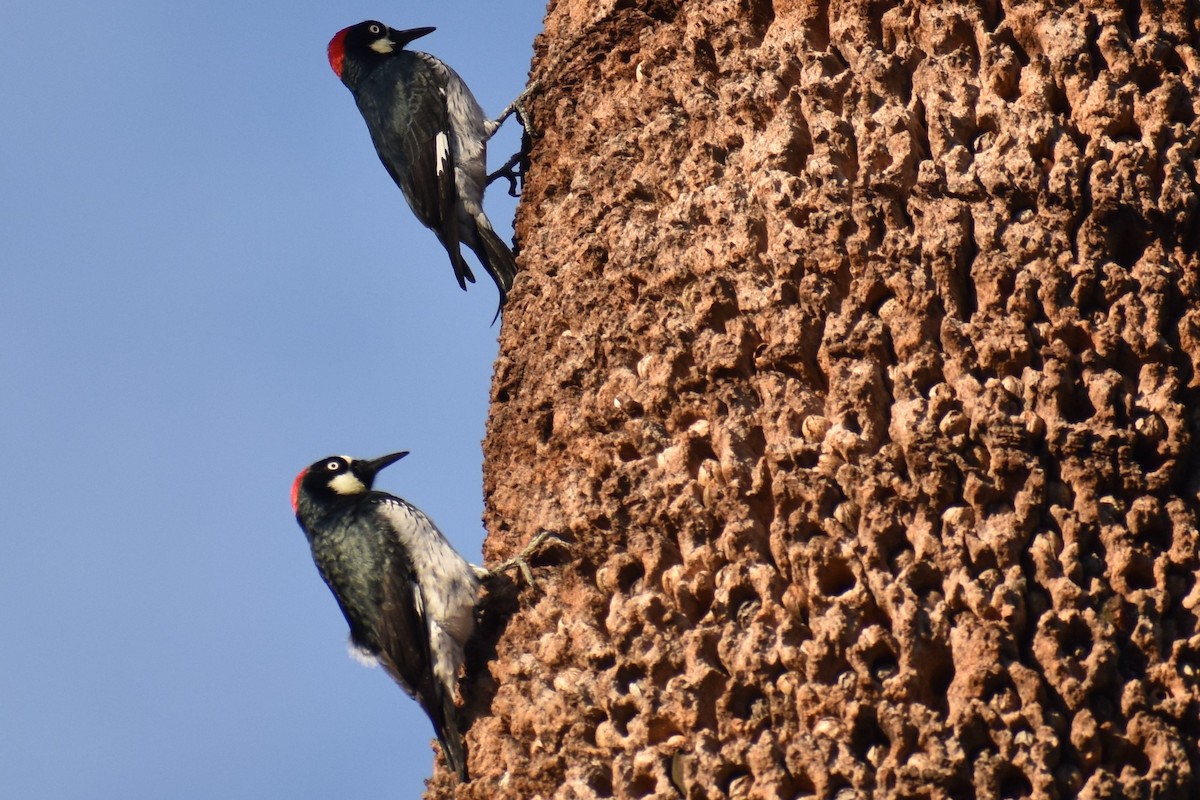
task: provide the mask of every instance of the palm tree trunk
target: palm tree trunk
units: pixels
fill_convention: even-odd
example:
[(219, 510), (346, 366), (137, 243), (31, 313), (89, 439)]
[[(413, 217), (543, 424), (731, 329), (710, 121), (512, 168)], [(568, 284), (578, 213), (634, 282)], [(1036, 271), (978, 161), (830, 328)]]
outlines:
[[(574, 545), (550, 550), (511, 616), (495, 623), (469, 684), (471, 782), (456, 797), (1179, 797), (1200, 794), (1200, 588), (1197, 584), (1200, 269), (1195, 155), (1200, 151), (1200, 12), (1189, 2), (806, 2), (802, 0), (560, 0), (551, 3), (533, 66), (542, 88), (529, 104), (539, 133), (518, 218), (521, 272), (504, 315), (484, 457), (489, 556), (509, 556), (540, 529), (557, 530)], [(452, 796), (441, 772), (430, 795)]]

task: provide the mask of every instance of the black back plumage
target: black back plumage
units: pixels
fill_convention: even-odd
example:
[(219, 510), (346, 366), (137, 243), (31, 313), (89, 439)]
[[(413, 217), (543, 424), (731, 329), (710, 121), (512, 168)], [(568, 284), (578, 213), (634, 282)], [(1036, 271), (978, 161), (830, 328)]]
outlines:
[[(475, 282), (475, 277), (460, 252), (459, 220), (456, 208), (456, 191), (449, 115), (432, 66), (418, 53), (400, 49), (375, 66), (352, 91), (357, 105), (367, 124), (374, 147), (385, 169), (402, 191), (410, 207), (420, 222), (435, 232), (450, 257), (460, 288), (466, 289), (466, 282)], [(440, 134), (447, 149), (444, 155), (439, 155), (438, 138)], [(438, 169), (439, 161), (444, 161), (443, 169)]]
[(332, 464), (336, 459), (329, 459), (310, 468), (298, 478), (294, 500), (296, 517), (309, 542), (315, 564), (348, 622), (352, 644), (377, 660), (406, 693), (415, 698), (430, 719), (448, 762), (461, 781), (467, 781), (465, 752), (455, 702), (433, 673), (433, 658), (429, 646), (429, 627), (411, 559), (392, 529), (385, 508), (394, 503), (416, 512), (407, 502), (388, 493), (373, 491), (344, 495), (329, 491), (315, 471), (320, 464)]
[[(377, 153), (386, 170), (401, 189), (415, 216), (436, 234), (450, 258), (457, 282), (463, 289), (476, 278), (461, 252), (461, 244), (470, 248), (497, 285), (502, 308), (518, 271), (512, 250), (494, 231), (481, 207), (486, 177), (487, 121), (468, 87), (451, 67), (430, 54), (402, 49), (404, 45), (434, 30), (426, 27), (400, 32), (369, 20), (341, 31), (330, 44), (330, 64), (353, 95), (367, 126)], [(382, 38), (389, 43), (381, 49), (376, 49)]]

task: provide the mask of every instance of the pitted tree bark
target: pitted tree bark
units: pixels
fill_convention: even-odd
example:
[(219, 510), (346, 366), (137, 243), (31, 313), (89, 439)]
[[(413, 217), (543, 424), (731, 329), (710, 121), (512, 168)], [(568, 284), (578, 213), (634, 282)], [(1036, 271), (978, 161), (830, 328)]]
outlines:
[(526, 590), (476, 659), (467, 684), (471, 783), (453, 792), (443, 771), (430, 784), (433, 797), (1176, 797), (1200, 795), (1200, 632), (1197, 628), (1200, 268), (1195, 155), (1200, 151), (1200, 16), (1189, 2), (805, 2), (801, 0), (561, 0), (551, 3), (533, 66), (542, 90), (528, 102), (538, 131), (518, 221), (521, 271), (504, 314), (485, 453), (489, 561), (511, 554), (540, 529), (558, 530), (574, 544), (541, 560), (540, 590)]

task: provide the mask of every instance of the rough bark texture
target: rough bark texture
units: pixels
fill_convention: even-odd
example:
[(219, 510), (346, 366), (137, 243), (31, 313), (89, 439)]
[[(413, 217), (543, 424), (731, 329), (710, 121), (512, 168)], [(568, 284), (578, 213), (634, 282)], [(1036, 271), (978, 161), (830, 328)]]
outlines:
[(540, 585), (490, 622), (468, 682), (471, 783), (454, 791), (444, 771), (431, 782), (431, 795), (463, 797), (1175, 797), (1200, 795), (1200, 651), (1197, 518), (1200, 338), (1196, 157), (1200, 149), (1200, 15), (1190, 2), (804, 2), (800, 0), (561, 0), (551, 3), (534, 65), (543, 89), (530, 105), (540, 131), (518, 220), (522, 270), (503, 319), (485, 456), (489, 557), (509, 555), (541, 528), (562, 531), (575, 545), (541, 560)]

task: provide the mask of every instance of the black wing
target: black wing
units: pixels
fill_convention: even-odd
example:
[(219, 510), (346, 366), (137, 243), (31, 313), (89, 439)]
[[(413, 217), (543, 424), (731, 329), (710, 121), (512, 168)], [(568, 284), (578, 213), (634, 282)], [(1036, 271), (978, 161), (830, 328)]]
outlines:
[(448, 763), (464, 783), (467, 779), (464, 747), (458, 724), (457, 708), (453, 698), (434, 676), (428, 625), (418, 584), (408, 554), (397, 544), (391, 550), (389, 567), (384, 581), (380, 618), (376, 633), (380, 650), (378, 660), (398, 683), (415, 697), (431, 721)]
[(476, 280), (460, 252), (454, 161), (454, 144), (445, 96), (436, 72), (419, 54), (406, 51), (397, 54), (375, 70), (356, 94), (356, 100), (370, 130), (377, 153), (388, 172), (403, 192), (413, 212), (422, 223), (434, 231), (449, 254), (460, 288)]

